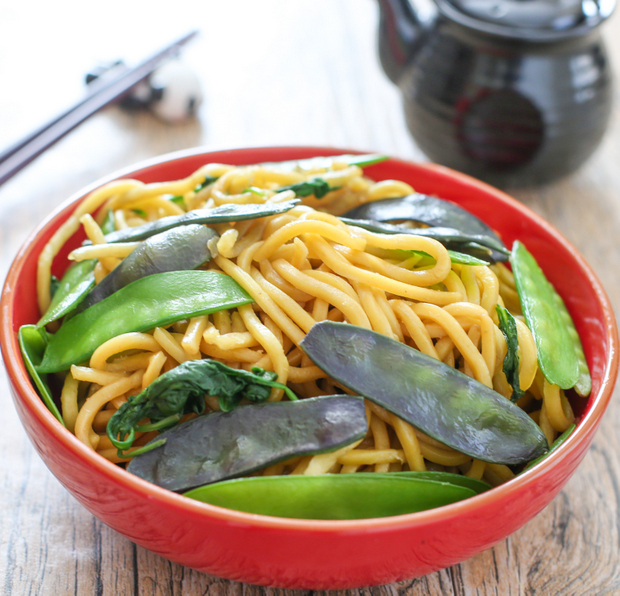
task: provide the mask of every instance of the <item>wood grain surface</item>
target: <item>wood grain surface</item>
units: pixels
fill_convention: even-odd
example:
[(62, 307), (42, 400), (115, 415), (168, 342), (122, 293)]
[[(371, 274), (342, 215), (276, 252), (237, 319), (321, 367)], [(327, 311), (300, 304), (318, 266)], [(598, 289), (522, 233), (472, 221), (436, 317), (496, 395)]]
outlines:
[[(381, 152), (411, 160), (426, 160), (405, 129), (399, 94), (380, 69), (376, 51), (377, 5), (371, 0), (177, 1), (160, 5), (117, 0), (95, 3), (60, 0), (54, 3), (0, 2), (0, 147), (6, 146), (81, 96), (83, 75), (99, 62), (122, 58), (133, 63), (191, 28), (201, 28), (201, 35), (183, 54), (202, 80), (205, 98), (196, 119), (177, 125), (164, 124), (148, 113), (131, 114), (111, 106), (82, 125), (0, 189), (0, 276), (2, 280), (20, 245), (44, 216), (83, 186), (119, 168), (162, 153), (202, 145), (213, 149), (254, 145), (322, 145)], [(20, 425), (9, 394), (4, 368), (0, 366), (1, 427), (0, 436), (0, 593), (6, 595), (161, 595), (226, 594), (250, 596), (304, 593), (251, 586), (212, 577), (169, 562), (137, 546), (100, 523), (67, 493), (36, 455)], [(616, 395), (588, 455), (565, 489), (540, 515), (501, 544), (457, 566), (412, 581), (352, 591), (347, 594), (546, 595), (620, 594), (620, 466), (619, 411)], [(620, 127), (617, 99), (609, 130), (597, 153), (576, 174), (543, 188), (516, 191), (512, 194), (551, 222), (580, 250), (602, 279), (616, 309), (620, 304)], [(620, 21), (614, 17), (603, 27), (616, 73), (620, 67)]]

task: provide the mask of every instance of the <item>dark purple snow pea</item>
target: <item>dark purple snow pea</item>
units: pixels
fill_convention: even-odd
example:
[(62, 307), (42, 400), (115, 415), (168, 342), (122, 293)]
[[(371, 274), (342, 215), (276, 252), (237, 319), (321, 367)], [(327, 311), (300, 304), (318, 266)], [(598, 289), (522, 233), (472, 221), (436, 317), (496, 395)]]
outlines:
[(360, 227), (369, 231), (382, 234), (406, 234), (426, 237), (434, 239), (444, 245), (447, 249), (470, 255), (489, 263), (508, 260), (509, 251), (493, 237), (483, 235), (464, 233), (455, 228), (441, 227), (414, 228), (364, 219), (354, 219), (346, 217), (339, 217), (339, 219), (348, 225)]
[(191, 224), (170, 229), (145, 239), (114, 269), (98, 284), (94, 287), (80, 303), (74, 312), (76, 314), (99, 302), (137, 279), (162, 272), (188, 270), (195, 269), (211, 259), (213, 255), (210, 248), (219, 236), (212, 228), (196, 224)]
[(444, 227), (456, 229), (466, 234), (489, 236), (501, 245), (501, 240), (493, 230), (485, 222), (456, 204), (439, 198), (419, 193), (415, 193), (404, 197), (383, 199), (362, 204), (344, 214), (346, 218), (371, 220), (387, 223), (402, 221), (412, 221), (432, 227)]
[(361, 439), (366, 435), (368, 429), (364, 403), (362, 399), (350, 396), (335, 395), (300, 400), (241, 405), (228, 412), (213, 412), (176, 425), (152, 441), (166, 441), (156, 448), (133, 458), (128, 465), (127, 470), (143, 479), (173, 491), (184, 492), (196, 487), (248, 474), (294, 457), (330, 452)]
[(402, 343), (375, 332), (348, 324), (323, 321), (314, 325), (301, 343), (301, 347), (311, 360), (331, 377), (358, 394), (381, 406), (435, 439), (463, 453), (487, 462), (506, 464), (518, 464), (527, 462), (545, 453), (549, 448), (545, 436), (533, 420), (521, 409), (498, 393), (457, 370)]

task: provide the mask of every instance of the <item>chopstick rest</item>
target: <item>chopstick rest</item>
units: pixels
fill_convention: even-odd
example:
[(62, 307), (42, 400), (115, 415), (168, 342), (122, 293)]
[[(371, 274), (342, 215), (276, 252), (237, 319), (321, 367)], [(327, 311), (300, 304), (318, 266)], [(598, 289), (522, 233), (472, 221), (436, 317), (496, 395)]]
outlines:
[[(194, 116), (203, 101), (203, 94), (199, 78), (190, 66), (177, 57), (169, 60), (156, 69), (151, 75), (132, 88), (129, 93), (118, 102), (119, 106), (127, 110), (148, 109), (163, 121), (175, 123), (183, 121)], [(108, 75), (110, 70), (122, 68), (125, 64), (120, 60), (111, 64), (99, 66), (86, 75), (86, 84), (91, 84)]]

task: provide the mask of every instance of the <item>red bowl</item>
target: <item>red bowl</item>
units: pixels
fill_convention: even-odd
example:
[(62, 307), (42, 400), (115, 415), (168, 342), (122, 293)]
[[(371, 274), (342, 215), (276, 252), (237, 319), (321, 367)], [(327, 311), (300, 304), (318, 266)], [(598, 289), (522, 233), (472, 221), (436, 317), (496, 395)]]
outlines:
[(534, 468), (502, 486), (462, 502), (424, 512), (386, 518), (349, 521), (294, 520), (242, 513), (197, 502), (143, 481), (94, 453), (55, 420), (34, 390), (23, 363), (16, 336), (19, 326), (36, 322), (39, 317), (35, 295), (36, 260), (45, 243), (87, 193), (111, 179), (131, 177), (147, 182), (184, 178), (206, 162), (245, 164), (348, 153), (352, 151), (330, 148), (271, 147), (208, 152), (197, 150), (173, 154), (118, 172), (78, 193), (40, 225), (21, 248), (8, 274), (1, 299), (0, 342), (17, 411), (32, 443), (50, 470), (80, 503), (106, 524), (138, 544), (170, 560), (221, 577), (249, 583), (299, 589), (342, 589), (389, 583), (424, 575), (467, 559), (501, 541), (540, 512), (562, 488), (585, 455), (612, 394), (618, 367), (618, 333), (611, 305), (597, 277), (575, 248), (543, 219), (509, 196), (479, 181), (437, 165), (420, 165), (394, 159), (367, 168), (368, 175), (377, 180), (392, 178), (409, 182), (417, 191), (455, 201), (498, 230), (509, 247), (516, 238), (524, 242), (563, 297), (575, 321), (591, 369), (593, 388), (576, 430), (563, 446)]

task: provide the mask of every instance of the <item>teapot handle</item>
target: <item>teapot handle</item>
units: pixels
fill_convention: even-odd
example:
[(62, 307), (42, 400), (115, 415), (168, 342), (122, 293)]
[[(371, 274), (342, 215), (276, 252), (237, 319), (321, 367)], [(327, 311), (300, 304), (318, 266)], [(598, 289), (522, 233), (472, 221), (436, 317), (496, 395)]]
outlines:
[(380, 60), (383, 70), (392, 82), (397, 83), (410, 60), (417, 51), (421, 44), (428, 24), (428, 19), (422, 19), (409, 0), (378, 0), (380, 16), (379, 21), (379, 35), (378, 39)]

